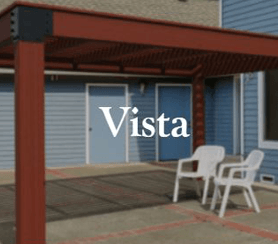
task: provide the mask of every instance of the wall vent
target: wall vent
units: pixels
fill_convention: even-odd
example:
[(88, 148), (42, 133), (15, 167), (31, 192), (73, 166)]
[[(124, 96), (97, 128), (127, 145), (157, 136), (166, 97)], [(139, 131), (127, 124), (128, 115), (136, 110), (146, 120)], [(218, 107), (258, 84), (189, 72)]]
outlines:
[(275, 184), (275, 177), (274, 175), (264, 174), (260, 174), (260, 181), (264, 183), (271, 184)]

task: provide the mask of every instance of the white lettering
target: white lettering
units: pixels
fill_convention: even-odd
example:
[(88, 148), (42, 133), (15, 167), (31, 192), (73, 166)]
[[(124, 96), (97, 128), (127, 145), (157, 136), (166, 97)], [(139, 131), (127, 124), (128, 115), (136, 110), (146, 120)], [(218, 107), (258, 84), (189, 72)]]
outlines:
[(104, 115), (109, 127), (111, 131), (113, 136), (116, 137), (120, 129), (130, 107), (121, 107), (119, 108), (123, 110), (123, 115), (119, 124), (117, 128), (116, 127), (114, 123), (111, 115), (110, 112), (111, 107), (99, 107), (99, 109), (101, 109)]
[[(187, 121), (185, 118), (179, 117), (173, 119), (172, 122), (173, 125), (179, 122), (182, 125), (177, 126), (172, 129), (171, 133), (165, 134), (165, 123), (170, 121), (169, 117), (164, 118), (166, 114), (162, 113), (159, 118), (157, 118), (159, 133), (159, 137), (168, 137), (172, 134), (172, 137), (188, 137), (191, 135), (187, 133)], [(142, 134), (139, 134), (139, 121), (138, 116), (130, 120), (132, 124), (132, 130), (131, 137), (153, 137), (156, 131), (154, 124), (155, 123), (155, 119), (151, 117), (144, 118), (142, 122)], [(119, 107), (123, 110), (123, 114), (119, 123), (117, 127), (116, 127), (111, 115), (110, 111), (112, 107), (98, 107), (102, 111), (113, 136), (116, 137), (125, 119), (128, 112), (131, 107)], [(134, 107), (131, 111), (135, 115), (139, 112), (138, 108)], [(146, 130), (150, 132), (147, 135)]]
[(144, 119), (142, 123), (143, 127), (144, 128), (150, 131), (152, 133), (149, 135), (146, 134), (144, 129), (142, 129), (142, 133), (143, 137), (150, 137), (154, 136), (155, 132), (155, 130), (154, 126), (148, 123), (147, 124), (147, 120), (150, 120), (153, 124), (155, 120), (153, 119), (155, 118), (148, 117)]
[(170, 118), (165, 118), (164, 112), (157, 120), (159, 123), (159, 136), (162, 137), (168, 137), (171, 135), (169, 134), (165, 134), (165, 129), (164, 122), (169, 121), (170, 121)]
[[(175, 124), (179, 121), (181, 121), (181, 126), (178, 126), (172, 129), (171, 135), (174, 137), (178, 137), (182, 136), (185, 137), (189, 137), (190, 135), (191, 134), (187, 134), (187, 123), (186, 119), (185, 119), (181, 117), (178, 117), (174, 119), (173, 118), (172, 123)], [(181, 130), (181, 133), (178, 133), (178, 130)]]

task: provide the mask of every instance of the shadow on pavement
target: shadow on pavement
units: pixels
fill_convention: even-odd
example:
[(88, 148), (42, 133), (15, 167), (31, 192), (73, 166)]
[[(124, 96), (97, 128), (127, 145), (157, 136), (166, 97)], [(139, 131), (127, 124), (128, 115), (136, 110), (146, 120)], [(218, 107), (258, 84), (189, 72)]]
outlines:
[[(46, 215), (47, 221), (52, 221), (76, 218), (93, 215), (127, 210), (152, 206), (168, 204), (172, 202), (170, 197), (173, 192), (175, 173), (162, 170), (156, 171), (149, 171), (89, 177), (75, 178), (46, 181)], [(0, 188), (1, 206), (0, 213), (0, 244), (10, 244), (15, 243), (15, 233), (14, 229), (15, 217), (15, 185), (2, 185)], [(191, 180), (182, 180), (180, 186), (180, 201), (184, 201), (190, 199), (196, 199), (194, 184)]]
[[(47, 221), (52, 221), (70, 219), (113, 212), (153, 206), (163, 205), (172, 203), (171, 197), (173, 192), (175, 176), (175, 172), (160, 170), (155, 171), (149, 171), (98, 176), (66, 179), (52, 180), (46, 182), (46, 215)], [(15, 215), (15, 185), (2, 185), (0, 188), (1, 206), (0, 211), (0, 244), (7, 244), (15, 243), (14, 240), (15, 233), (14, 229)], [(182, 179), (180, 182), (180, 187), (179, 202), (195, 199), (199, 199), (195, 192), (195, 182), (188, 179)], [(238, 192), (237, 189), (234, 193)]]

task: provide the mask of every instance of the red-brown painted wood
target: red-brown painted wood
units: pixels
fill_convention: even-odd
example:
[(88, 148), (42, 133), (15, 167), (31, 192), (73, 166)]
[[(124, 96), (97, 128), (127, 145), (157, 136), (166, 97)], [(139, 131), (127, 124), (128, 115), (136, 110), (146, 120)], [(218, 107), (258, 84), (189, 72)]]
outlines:
[(5, 42), (9, 40), (11, 40), (11, 23), (10, 25), (11, 21), (10, 14), (6, 14), (0, 18), (0, 45), (2, 45), (4, 41)]
[(19, 41), (15, 47), (15, 115), (16, 133), (15, 133), (16, 157), (16, 244), (22, 244), (32, 243), (41, 244), (45, 244), (45, 168), (44, 145), (44, 44)]
[(93, 14), (89, 15), (58, 11), (54, 11), (53, 16), (53, 35), (58, 37), (75, 38), (81, 38), (102, 41), (121, 42), (133, 44), (153, 45), (159, 47), (184, 48), (189, 49), (243, 54), (262, 55), (273, 57), (278, 57), (278, 53), (277, 44), (278, 38), (265, 35), (251, 35), (245, 32), (221, 30), (218, 28), (206, 28), (198, 26), (182, 24), (182, 25), (170, 23), (158, 22), (154, 22), (147, 20), (138, 20), (126, 17), (111, 17), (103, 15)]
[[(204, 145), (205, 143), (205, 119), (204, 121), (205, 114), (204, 93), (204, 78), (200, 72), (194, 76), (192, 87), (193, 87), (193, 152), (199, 146)], [(198, 164), (199, 163), (195, 162), (193, 164), (193, 171), (197, 171)]]

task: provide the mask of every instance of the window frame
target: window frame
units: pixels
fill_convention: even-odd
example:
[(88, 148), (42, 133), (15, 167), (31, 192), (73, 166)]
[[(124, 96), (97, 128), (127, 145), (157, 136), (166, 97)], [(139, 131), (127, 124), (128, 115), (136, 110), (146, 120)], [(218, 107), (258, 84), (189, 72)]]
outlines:
[(258, 140), (259, 148), (270, 149), (278, 149), (278, 139), (277, 141), (271, 140), (266, 140), (265, 137), (265, 130), (264, 126), (265, 122), (265, 96), (265, 73), (264, 71), (258, 73)]

